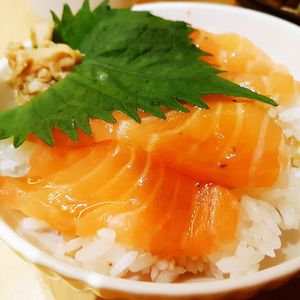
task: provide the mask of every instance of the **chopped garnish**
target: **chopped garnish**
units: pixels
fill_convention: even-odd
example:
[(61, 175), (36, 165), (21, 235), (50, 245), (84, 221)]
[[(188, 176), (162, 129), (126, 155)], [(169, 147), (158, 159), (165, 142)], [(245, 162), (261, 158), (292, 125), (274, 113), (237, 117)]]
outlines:
[(51, 41), (52, 35), (51, 25), (41, 23), (34, 27), (32, 31), (31, 38), (33, 48), (27, 48), (21, 43), (10, 43), (7, 49), (7, 57), (11, 70), (10, 82), (14, 89), (16, 102), (21, 105), (29, 101), (35, 96), (46, 90), (54, 83), (64, 78), (73, 70), (75, 65), (81, 62), (82, 57), (79, 51), (71, 49), (68, 45), (62, 44), (56, 44)]

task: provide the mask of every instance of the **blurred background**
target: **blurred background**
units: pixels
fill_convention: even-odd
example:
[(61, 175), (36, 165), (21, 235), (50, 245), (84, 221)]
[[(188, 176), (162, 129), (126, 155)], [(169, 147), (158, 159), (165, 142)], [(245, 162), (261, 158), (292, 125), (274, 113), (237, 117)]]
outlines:
[[(6, 28), (6, 30), (1, 30), (0, 39), (0, 54), (2, 57), (5, 46), (12, 40), (21, 40), (28, 39), (29, 29), (34, 23), (43, 19), (50, 19), (50, 9), (57, 7), (62, 7), (61, 3), (68, 3), (76, 10), (81, 4), (83, 0), (0, 0), (0, 28)], [(128, 7), (137, 3), (150, 2), (155, 2), (155, 0), (151, 1), (147, 0), (110, 0), (112, 7)], [(207, 0), (204, 2), (213, 2), (229, 4), (236, 4), (236, 1), (232, 0)], [(102, 0), (89, 0), (93, 7)], [(61, 12), (57, 11), (58, 15)]]
[[(92, 300), (96, 298), (90, 293), (75, 291), (62, 281), (54, 280), (45, 276), (38, 272), (36, 268), (22, 260), (6, 246), (0, 240), (0, 300), (7, 300)], [(0, 56), (3, 56), (7, 45), (11, 41), (21, 41), (29, 38), (30, 27), (37, 22), (50, 18), (49, 10), (58, 7), (62, 8), (62, 3), (69, 3), (75, 11), (81, 4), (83, 0), (0, 0), (0, 26), (1, 30), (0, 39)], [(252, 300), (286, 299), (300, 299), (299, 280), (296, 279), (287, 285), (274, 291), (262, 293)], [(155, 2), (155, 0), (150, 1), (144, 0), (111, 0), (112, 7), (128, 7), (135, 4), (145, 2)], [(219, 3), (231, 5), (238, 5), (243, 1), (225, 0), (205, 0), (207, 1), (193, 0), (196, 2), (202, 2)], [(90, 0), (93, 6), (97, 5), (102, 0)], [(59, 8), (56, 12), (60, 14)]]

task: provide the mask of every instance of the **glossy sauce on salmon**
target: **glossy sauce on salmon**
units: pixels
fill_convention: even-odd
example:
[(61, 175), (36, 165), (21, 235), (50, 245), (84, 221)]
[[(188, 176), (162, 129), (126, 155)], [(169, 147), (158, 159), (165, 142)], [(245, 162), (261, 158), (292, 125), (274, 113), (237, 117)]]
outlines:
[(183, 174), (197, 179), (202, 183), (210, 182), (230, 187), (269, 187), (276, 181), (282, 166), (287, 160), (287, 150), (284, 146), (284, 139), (282, 130), (268, 114), (267, 109), (260, 105), (249, 102), (234, 102), (221, 96), (214, 96), (206, 103), (210, 106), (209, 110), (192, 108), (190, 113), (183, 113), (172, 111), (168, 113), (165, 121), (154, 117), (143, 117), (141, 125), (127, 118), (121, 117), (116, 124), (109, 127), (102, 120), (95, 120), (91, 123), (93, 132), (93, 136), (96, 141), (100, 141), (104, 139), (115, 139), (127, 143), (132, 146), (147, 151), (154, 159), (163, 161), (169, 167)]
[[(143, 251), (147, 250), (156, 255), (193, 256), (205, 255), (217, 249), (223, 244), (229, 243), (234, 239), (239, 212), (239, 202), (237, 197), (229, 190), (223, 187), (211, 184), (200, 184), (195, 180), (175, 172), (165, 167), (162, 163), (153, 161), (147, 152), (136, 150), (125, 145), (112, 142), (104, 142), (81, 148), (51, 148), (47, 146), (39, 146), (32, 158), (32, 170), (25, 178), (19, 179), (7, 178), (2, 185), (1, 194), (1, 200), (11, 207), (22, 211), (25, 215), (29, 215), (46, 221), (61, 232), (69, 235), (76, 234), (83, 236), (94, 235), (99, 228), (108, 227), (115, 229), (118, 234), (118, 241), (127, 246)], [(225, 231), (223, 223), (228, 225)]]

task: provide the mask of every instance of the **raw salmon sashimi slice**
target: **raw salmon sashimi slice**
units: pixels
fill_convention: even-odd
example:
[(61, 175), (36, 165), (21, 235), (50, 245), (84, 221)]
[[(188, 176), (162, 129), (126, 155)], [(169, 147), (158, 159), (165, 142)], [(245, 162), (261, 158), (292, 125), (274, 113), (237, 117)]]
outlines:
[(174, 111), (167, 112), (166, 120), (146, 116), (142, 118), (141, 125), (121, 114), (116, 114), (117, 124), (110, 124), (100, 120), (93, 120), (91, 124), (94, 140), (98, 142), (102, 140), (113, 139), (126, 143), (133, 147), (147, 151), (153, 159), (158, 160), (180, 173), (195, 179), (202, 183), (210, 182), (229, 187), (265, 187), (272, 186), (276, 180), (282, 167), (287, 164), (287, 151), (282, 130), (268, 114), (267, 109), (260, 105), (247, 102), (233, 102), (222, 96), (213, 96), (217, 98), (209, 102), (210, 110), (203, 110), (191, 107), (191, 113), (182, 113)]
[[(238, 199), (229, 189), (213, 184), (200, 184), (195, 180), (168, 168), (159, 162), (155, 162), (147, 152), (133, 149), (129, 146), (109, 141), (85, 147), (55, 148), (39, 145), (31, 159), (31, 171), (25, 178), (3, 178), (0, 201), (13, 209), (19, 210), (28, 216), (35, 217), (46, 221), (60, 232), (71, 235), (88, 236), (94, 235), (99, 228), (108, 227), (115, 229), (117, 233), (117, 240), (126, 246), (142, 251), (147, 251), (160, 256), (199, 256), (208, 254), (220, 247), (234, 242), (240, 207)], [(50, 164), (55, 166), (47, 169)]]
[(263, 95), (267, 95), (273, 99), (279, 104), (288, 105), (292, 104), (297, 98), (300, 92), (300, 82), (297, 82), (290, 74), (283, 72), (274, 70), (268, 75), (251, 74), (245, 73), (240, 73), (230, 72), (224, 73), (223, 77), (240, 85)]
[(240, 85), (272, 98), (280, 104), (295, 101), (300, 92), (300, 82), (297, 82), (289, 72), (283, 66), (275, 64), (266, 53), (261, 50), (246, 38), (235, 34), (214, 34), (203, 31), (194, 31), (191, 37), (194, 43), (204, 51), (213, 55), (200, 58), (215, 65), (222, 70), (227, 71), (219, 75)]
[(203, 30), (192, 32), (191, 36), (193, 43), (204, 51), (212, 55), (202, 57), (200, 58), (214, 65), (218, 66), (221, 70), (243, 73), (269, 74), (274, 68), (274, 64), (268, 55), (261, 50), (248, 39), (237, 34), (228, 33), (222, 34), (214, 34)]

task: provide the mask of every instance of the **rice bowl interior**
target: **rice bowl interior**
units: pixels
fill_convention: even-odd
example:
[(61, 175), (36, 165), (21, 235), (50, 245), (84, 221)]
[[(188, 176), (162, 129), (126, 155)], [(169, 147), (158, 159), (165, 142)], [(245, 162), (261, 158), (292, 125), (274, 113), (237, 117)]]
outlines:
[[(96, 241), (83, 240), (77, 238), (66, 241), (46, 226), (47, 224), (28, 218), (23, 219), (18, 226), (20, 232), (30, 241), (39, 246), (41, 250), (51, 249), (50, 253), (59, 258), (63, 257), (64, 263), (35, 250), (16, 236), (6, 224), (10, 224), (14, 228), (15, 224), (10, 215), (1, 221), (0, 236), (13, 248), (31, 261), (54, 270), (64, 276), (80, 280), (84, 282), (105, 296), (114, 295), (113, 289), (117, 291), (116, 295), (120, 292), (142, 295), (160, 295), (167, 294), (171, 296), (182, 295), (203, 295), (223, 292), (224, 294), (229, 293), (237, 288), (248, 287), (253, 290), (274, 279), (285, 278), (299, 270), (300, 261), (298, 256), (300, 245), (299, 227), (300, 213), (300, 204), (297, 198), (299, 188), (298, 183), (300, 173), (296, 167), (283, 171), (275, 189), (271, 191), (261, 191), (242, 198), (242, 208), (246, 217), (244, 221), (251, 226), (240, 232), (241, 238), (234, 256), (220, 258), (220, 254), (208, 257), (207, 260), (192, 258), (177, 264), (173, 261), (160, 260), (148, 254), (140, 254), (136, 251), (128, 251), (115, 244), (115, 254), (107, 244), (114, 243), (115, 235), (114, 231), (104, 228), (97, 232), (98, 237)], [(285, 50), (300, 46), (286, 47), (281, 51), (265, 38), (268, 31), (268, 26), (278, 29), (278, 35), (283, 34), (288, 43), (299, 39), (300, 32), (297, 27), (271, 17), (245, 10), (214, 5), (184, 4), (162, 5), (139, 6), (137, 9), (153, 11), (158, 14), (167, 17), (184, 19), (192, 23), (194, 27), (204, 28), (213, 31), (237, 32), (253, 39), (256, 44), (264, 49), (274, 60), (287, 66), (298, 81), (300, 77), (295, 51), (287, 56), (281, 57)], [(68, 258), (63, 255), (83, 247), (76, 254), (76, 258), (81, 264), (85, 264), (85, 259), (96, 250), (114, 261), (114, 256), (119, 257), (110, 271), (110, 276), (118, 276), (128, 269), (133, 273), (137, 271), (143, 271), (150, 274), (157, 282), (168, 282), (187, 270), (192, 273), (203, 272), (206, 267), (209, 275), (218, 279), (224, 278), (222, 273), (230, 273), (231, 279), (225, 279), (221, 281), (207, 282), (207, 278), (181, 277), (180, 281), (186, 284), (174, 284), (171, 288), (161, 284), (155, 285), (106, 277), (89, 271), (91, 261), (84, 267), (88, 270), (77, 269), (80, 265), (71, 268), (65, 264), (69, 261), (74, 264), (73, 258)], [(300, 108), (286, 108), (279, 112), (287, 134), (292, 135), (300, 139), (297, 113)], [(245, 16), (249, 24), (253, 24), (253, 20), (260, 24), (259, 31), (243, 21), (243, 26), (235, 28), (236, 20)], [(224, 12), (227, 19), (226, 26), (214, 22), (220, 14), (224, 17)], [(26, 158), (21, 157), (18, 163), (21, 174), (26, 168)], [(5, 157), (10, 156), (9, 149), (2, 143)], [(277, 267), (273, 267), (292, 258), (296, 259)], [(266, 270), (252, 274), (259, 269), (258, 262), (262, 262), (260, 268)], [(185, 285), (194, 281), (201, 281), (204, 283)], [(249, 247), (249, 243), (255, 243), (256, 249)]]

